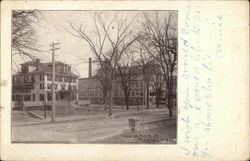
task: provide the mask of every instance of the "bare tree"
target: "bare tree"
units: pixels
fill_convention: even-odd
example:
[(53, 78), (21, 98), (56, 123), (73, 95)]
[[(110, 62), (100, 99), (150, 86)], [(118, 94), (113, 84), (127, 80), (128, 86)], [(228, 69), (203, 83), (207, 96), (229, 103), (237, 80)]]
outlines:
[(92, 31), (93, 35), (92, 35), (87, 32), (83, 28), (81, 24), (78, 28), (70, 23), (70, 25), (74, 32), (70, 33), (77, 37), (81, 38), (87, 42), (92, 52), (96, 58), (99, 63), (104, 74), (107, 79), (107, 85), (109, 100), (109, 116), (113, 115), (112, 114), (112, 107), (113, 99), (112, 88), (114, 80), (115, 69), (117, 68), (118, 62), (126, 49), (137, 39), (133, 35), (133, 30), (131, 29), (131, 25), (134, 19), (133, 17), (128, 23), (128, 19), (118, 15), (118, 11), (110, 18), (106, 16), (101, 12), (96, 12), (93, 19), (94, 21), (94, 31)]
[(138, 62), (137, 62), (140, 67), (140, 69), (142, 72), (142, 76), (145, 84), (146, 90), (146, 108), (149, 109), (149, 105), (150, 87), (150, 82), (151, 82), (153, 77), (152, 76), (153, 71), (152, 64), (152, 58), (149, 53), (148, 55), (147, 49), (146, 51), (143, 44), (142, 45), (142, 40), (139, 40), (138, 38), (138, 42), (136, 46), (137, 52), (139, 53), (139, 57)]
[(177, 16), (175, 11), (170, 11), (165, 15), (161, 15), (156, 11), (155, 15), (150, 17), (147, 13), (144, 13), (145, 22), (142, 23), (143, 29), (141, 33), (145, 40), (141, 43), (148, 52), (160, 65), (162, 69), (164, 77), (167, 90), (167, 106), (169, 110), (169, 117), (172, 117), (173, 113), (173, 92), (177, 89), (173, 89), (173, 76), (176, 71), (177, 57), (177, 31), (176, 26)]
[(161, 98), (163, 93), (163, 89), (164, 79), (163, 73), (159, 65), (158, 64), (154, 64), (153, 66), (152, 81), (152, 86), (154, 91), (156, 102), (156, 108), (159, 108), (159, 102)]
[(26, 56), (32, 60), (34, 59), (34, 58), (31, 53), (31, 52), (36, 51), (42, 51), (36, 48), (36, 41), (34, 37), (35, 33), (35, 31), (33, 25), (38, 22), (38, 14), (39, 12), (35, 10), (15, 10), (13, 11), (12, 12), (12, 43), (13, 55), (18, 54)]
[(118, 64), (118, 67), (116, 71), (115, 78), (116, 82), (120, 85), (119, 86), (122, 90), (125, 97), (126, 109), (129, 110), (129, 101), (131, 90), (131, 86), (134, 81), (135, 81), (138, 76), (138, 65), (137, 67), (135, 63), (134, 59), (135, 60), (132, 53), (126, 53), (122, 58)]
[(94, 76), (100, 83), (100, 84), (99, 88), (102, 92), (104, 107), (105, 112), (107, 109), (108, 99), (107, 101), (108, 89), (107, 90), (108, 82), (108, 78), (105, 77), (104, 73), (103, 73), (101, 68), (100, 67), (97, 71), (96, 75)]

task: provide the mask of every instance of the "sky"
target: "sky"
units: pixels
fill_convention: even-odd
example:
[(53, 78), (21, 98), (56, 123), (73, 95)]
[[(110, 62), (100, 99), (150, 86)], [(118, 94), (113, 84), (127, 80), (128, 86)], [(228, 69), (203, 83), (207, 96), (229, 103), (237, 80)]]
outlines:
[[(64, 62), (71, 65), (75, 73), (79, 74), (81, 78), (88, 77), (88, 64), (87, 62), (90, 56), (94, 60), (94, 55), (91, 51), (86, 41), (80, 38), (74, 36), (69, 32), (73, 32), (73, 30), (70, 26), (70, 23), (78, 28), (81, 24), (84, 30), (93, 38), (94, 22), (93, 18), (95, 11), (40, 11), (40, 14), (38, 23), (34, 24), (35, 35), (34, 35), (37, 42), (37, 47), (41, 50), (49, 51), (50, 47), (49, 45), (53, 42), (58, 42), (61, 44), (57, 46), (61, 49), (55, 51), (55, 60)], [(127, 18), (128, 22), (129, 22), (134, 18), (132, 26), (135, 30), (139, 30), (140, 24), (143, 20), (142, 11), (121, 11), (117, 14), (123, 18)], [(38, 53), (34, 52), (33, 56), (41, 59), (41, 62), (46, 62), (51, 61), (51, 53), (46, 52)], [(13, 68), (17, 68), (18, 64), (28, 61), (18, 55), (13, 57), (13, 61), (14, 63)], [(103, 15), (106, 17), (111, 18), (118, 12), (110, 11), (103, 11)], [(93, 69), (92, 73), (94, 73), (97, 67), (94, 63), (91, 68)]]

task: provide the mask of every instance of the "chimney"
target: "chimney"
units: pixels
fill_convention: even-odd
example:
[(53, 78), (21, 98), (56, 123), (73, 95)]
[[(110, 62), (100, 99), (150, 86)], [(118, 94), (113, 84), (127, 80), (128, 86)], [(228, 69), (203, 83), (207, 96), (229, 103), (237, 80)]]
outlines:
[(92, 61), (90, 57), (89, 59), (89, 78), (93, 77), (92, 76)]
[(41, 59), (36, 59), (36, 70), (39, 70), (40, 60)]

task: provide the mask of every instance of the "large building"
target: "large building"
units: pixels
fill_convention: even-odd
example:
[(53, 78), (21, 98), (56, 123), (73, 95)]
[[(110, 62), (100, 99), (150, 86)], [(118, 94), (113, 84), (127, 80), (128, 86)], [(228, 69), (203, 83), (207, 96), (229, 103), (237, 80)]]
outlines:
[[(42, 63), (38, 58), (36, 61), (31, 61), (21, 64), (21, 71), (13, 75), (12, 96), (12, 101), (30, 101), (35, 102), (44, 101), (48, 101), (48, 102), (52, 100), (52, 63), (50, 62), (46, 63)], [(78, 75), (73, 73), (70, 66), (66, 64), (56, 60), (55, 65), (55, 86), (56, 100), (78, 100)]]
[[(102, 87), (102, 86), (99, 80), (94, 77), (90, 77), (92, 78), (80, 78), (79, 81), (79, 100), (89, 100), (90, 102), (91, 103), (96, 104), (100, 104), (104, 102)], [(140, 105), (145, 104), (146, 94), (145, 96), (146, 89), (144, 81), (140, 78), (137, 79), (131, 83), (131, 88), (130, 99), (129, 101), (131, 105), (135, 105), (139, 104)], [(125, 98), (123, 92), (121, 88), (116, 81), (113, 86), (113, 96), (114, 104), (121, 105), (125, 104)], [(150, 104), (153, 101), (151, 97), (150, 98)]]
[[(103, 92), (101, 83), (96, 76), (92, 76), (91, 65), (91, 60), (90, 58), (89, 65), (89, 77), (87, 78), (80, 78), (79, 81), (79, 99), (82, 100), (87, 100), (94, 104), (100, 104), (104, 103)], [(146, 88), (146, 84), (143, 77), (142, 72), (137, 69), (138, 73), (138, 75), (136, 79), (132, 82), (130, 87), (131, 89), (130, 93), (129, 100), (130, 105), (145, 105), (146, 103), (147, 92)], [(119, 85), (119, 83), (114, 80), (112, 94), (113, 92), (113, 103), (119, 105), (124, 105), (125, 103), (125, 99), (123, 91)], [(153, 82), (150, 82), (149, 93), (149, 104), (154, 104), (156, 103), (154, 91), (153, 86)], [(177, 100), (176, 99), (176, 76), (174, 76), (173, 85), (173, 89), (174, 100)], [(161, 100), (165, 102), (165, 96), (166, 92), (165, 83), (163, 83), (162, 90), (162, 96)], [(154, 76), (151, 72), (150, 76)], [(150, 68), (153, 67), (152, 65)], [(155, 64), (154, 67), (156, 67)]]

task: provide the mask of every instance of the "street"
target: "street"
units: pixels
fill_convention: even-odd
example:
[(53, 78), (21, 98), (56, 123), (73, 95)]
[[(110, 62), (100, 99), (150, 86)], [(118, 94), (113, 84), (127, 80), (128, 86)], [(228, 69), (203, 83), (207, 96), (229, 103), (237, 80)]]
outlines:
[[(98, 114), (94, 115), (87, 115), (62, 117), (58, 117), (56, 123), (51, 123), (50, 118), (43, 120), (27, 119), (27, 116), (25, 116), (19, 112), (14, 112), (13, 116), (12, 133), (12, 142), (19, 143), (21, 142), (30, 143), (83, 143), (98, 142), (98, 140), (102, 140), (120, 134), (124, 132), (124, 130), (128, 130), (128, 118), (135, 118), (140, 121), (146, 121), (167, 117), (167, 111), (166, 108), (154, 109), (139, 111), (132, 111), (120, 110), (116, 112), (110, 117), (101, 109)], [(20, 121), (17, 120), (18, 116)]]

